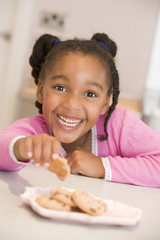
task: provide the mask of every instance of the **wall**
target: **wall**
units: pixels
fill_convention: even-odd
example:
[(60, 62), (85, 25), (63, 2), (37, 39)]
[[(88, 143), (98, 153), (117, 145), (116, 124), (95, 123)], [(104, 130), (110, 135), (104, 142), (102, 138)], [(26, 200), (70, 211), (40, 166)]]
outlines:
[[(1, 129), (9, 125), (14, 120), (16, 108), (17, 106), (18, 96), (24, 77), (25, 52), (28, 46), (31, 21), (33, 15), (32, 11), (34, 8), (34, 0), (0, 0), (0, 19), (3, 22), (0, 22), (0, 30), (4, 31), (4, 26), (6, 27), (5, 30), (10, 36), (9, 42), (0, 45), (0, 53), (2, 53), (6, 50), (2, 57), (3, 65), (3, 71), (0, 72), (0, 107), (1, 111), (0, 124), (0, 129)], [(5, 45), (9, 48), (4, 49), (4, 45)]]
[[(121, 85), (121, 90), (123, 95), (127, 95), (129, 98), (142, 99), (142, 97), (150, 55), (151, 48), (158, 15), (158, 11), (160, 4), (160, 0), (94, 0), (96, 1), (88, 0), (81, 1), (71, 0), (37, 0), (37, 4), (34, 13), (34, 17), (31, 31), (32, 35), (29, 47), (28, 56), (30, 55), (32, 46), (36, 38), (43, 33), (48, 32), (59, 36), (63, 39), (69, 38), (74, 36), (90, 38), (94, 32), (105, 32), (117, 42), (118, 48), (117, 63), (120, 75)], [(58, 30), (55, 28), (50, 28), (44, 27), (40, 24), (41, 20), (40, 16), (45, 11), (63, 14), (66, 16), (66, 27), (62, 30)], [(24, 84), (32, 83), (30, 76), (30, 68), (26, 69)]]
[(160, 66), (159, 68), (160, 60), (160, 8), (159, 10), (159, 14), (155, 33), (154, 38), (151, 54), (149, 67), (148, 68), (148, 72), (146, 81), (145, 85), (143, 101), (143, 120), (151, 127), (155, 130), (160, 133)]
[[(90, 38), (94, 32), (105, 32), (115, 40), (118, 46), (117, 65), (120, 73), (121, 85), (121, 92), (129, 98), (138, 99), (142, 100), (142, 95), (146, 78), (154, 34), (157, 20), (158, 12), (160, 5), (160, 0), (80, 0), (5, 0), (0, 0), (0, 3), (5, 2), (14, 2), (13, 6), (14, 16), (11, 22), (11, 44), (7, 49), (9, 56), (7, 62), (3, 62), (4, 69), (0, 81), (0, 106), (1, 110), (0, 129), (10, 124), (15, 118), (15, 114), (19, 100), (19, 94), (23, 88), (29, 85), (33, 85), (33, 81), (31, 77), (28, 61), (34, 41), (40, 35), (47, 32), (52, 33), (59, 36), (63, 39), (76, 36)], [(45, 11), (59, 13), (66, 16), (66, 24), (64, 29), (60, 30), (56, 28), (51, 28), (43, 27), (41, 23), (41, 14)], [(0, 7), (0, 16), (7, 16), (8, 12), (3, 11)], [(1, 24), (3, 27), (3, 20)], [(1, 45), (0, 50), (2, 52)]]

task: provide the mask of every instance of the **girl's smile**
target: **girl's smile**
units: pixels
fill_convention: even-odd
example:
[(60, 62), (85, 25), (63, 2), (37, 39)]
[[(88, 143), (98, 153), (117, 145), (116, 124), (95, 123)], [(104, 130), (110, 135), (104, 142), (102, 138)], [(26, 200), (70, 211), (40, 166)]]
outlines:
[(43, 113), (48, 126), (54, 135), (60, 142), (67, 143), (71, 143), (78, 140), (79, 138), (84, 137), (97, 121), (100, 115), (105, 113), (109, 105), (109, 97), (107, 97), (107, 93), (108, 89), (107, 84), (108, 75), (104, 68), (96, 57), (70, 53), (66, 56), (63, 56), (54, 63), (50, 72), (46, 75), (45, 79), (39, 81), (37, 96), (38, 101), (43, 104)]
[(81, 119), (74, 118), (67, 116), (62, 115), (60, 114), (56, 114), (56, 118), (58, 122), (59, 126), (67, 130), (74, 130), (81, 124), (83, 120)]

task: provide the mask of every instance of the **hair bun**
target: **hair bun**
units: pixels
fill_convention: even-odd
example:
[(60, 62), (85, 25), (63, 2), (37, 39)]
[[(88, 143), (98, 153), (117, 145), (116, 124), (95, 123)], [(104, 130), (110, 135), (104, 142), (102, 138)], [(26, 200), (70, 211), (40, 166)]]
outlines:
[(58, 38), (49, 34), (45, 34), (41, 36), (40, 36), (33, 47), (32, 53), (29, 59), (29, 62), (32, 68), (32, 76), (34, 77), (36, 85), (37, 84), (38, 84), (39, 75), (41, 70), (42, 63), (43, 63), (46, 56), (50, 50), (53, 46), (53, 42)]
[(112, 56), (113, 57), (115, 57), (117, 52), (117, 46), (115, 42), (111, 39), (109, 38), (107, 34), (103, 33), (97, 33), (93, 35), (91, 39), (92, 40), (94, 40), (98, 42), (102, 42), (107, 46), (108, 50)]

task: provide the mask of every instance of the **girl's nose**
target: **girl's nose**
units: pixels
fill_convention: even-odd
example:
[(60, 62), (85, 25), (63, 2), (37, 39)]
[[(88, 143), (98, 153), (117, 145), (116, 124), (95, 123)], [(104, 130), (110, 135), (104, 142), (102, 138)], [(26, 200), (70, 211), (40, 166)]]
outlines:
[(81, 101), (79, 97), (76, 95), (70, 95), (66, 97), (64, 101), (64, 105), (63, 103), (64, 107), (65, 107), (69, 109), (72, 109), (79, 110), (81, 105)]

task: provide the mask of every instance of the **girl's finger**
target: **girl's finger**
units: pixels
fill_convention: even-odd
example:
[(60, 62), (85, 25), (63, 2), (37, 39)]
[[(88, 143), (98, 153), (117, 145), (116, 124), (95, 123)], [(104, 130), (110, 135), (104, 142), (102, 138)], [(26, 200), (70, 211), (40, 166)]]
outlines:
[(27, 158), (31, 159), (32, 157), (32, 151), (27, 151)]
[(25, 137), (22, 142), (21, 142), (19, 147), (21, 155), (25, 158), (27, 159), (31, 159), (33, 155), (32, 152), (32, 138), (30, 137)]
[(40, 138), (36, 137), (38, 138), (34, 138), (32, 146), (33, 151), (32, 149), (33, 158), (35, 163), (39, 163), (40, 165), (41, 159), (42, 147), (42, 143)]
[(62, 181), (66, 180), (66, 177), (62, 177), (58, 175), (56, 176)]
[(51, 159), (55, 160), (56, 159), (59, 157), (60, 148), (61, 146), (60, 142), (54, 139), (54, 141), (52, 143), (52, 150)]
[(34, 166), (37, 168), (39, 168), (41, 166), (40, 163), (36, 162), (34, 162)]
[(45, 138), (42, 144), (41, 160), (41, 162), (44, 164), (48, 162), (49, 164), (49, 161), (51, 153), (51, 149), (52, 145), (51, 146), (51, 141), (47, 140), (46, 142)]
[(45, 162), (44, 164), (43, 162), (43, 166), (46, 168), (47, 168), (51, 165), (50, 164), (49, 162)]
[(66, 158), (68, 161), (68, 165), (71, 167), (74, 162), (74, 159), (73, 158), (69, 153), (66, 157)]

